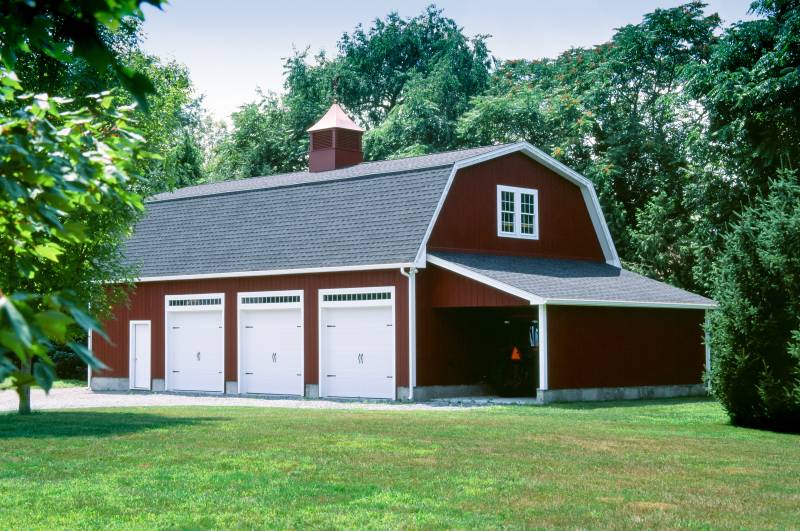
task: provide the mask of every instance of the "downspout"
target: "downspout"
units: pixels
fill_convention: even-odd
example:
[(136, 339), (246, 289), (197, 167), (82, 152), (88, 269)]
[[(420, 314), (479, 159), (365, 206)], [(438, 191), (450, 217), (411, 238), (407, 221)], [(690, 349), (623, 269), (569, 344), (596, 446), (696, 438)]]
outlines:
[[(87, 347), (90, 352), (92, 352), (92, 344), (93, 340), (92, 333), (92, 329), (89, 327), (87, 335)], [(91, 366), (87, 364), (87, 388), (91, 389), (92, 371)]]
[(408, 400), (412, 402), (413, 398), (415, 380), (416, 352), (416, 285), (415, 276), (418, 271), (415, 267), (410, 267), (407, 273), (401, 266), (400, 273), (408, 279), (408, 366), (409, 370), (408, 379)]

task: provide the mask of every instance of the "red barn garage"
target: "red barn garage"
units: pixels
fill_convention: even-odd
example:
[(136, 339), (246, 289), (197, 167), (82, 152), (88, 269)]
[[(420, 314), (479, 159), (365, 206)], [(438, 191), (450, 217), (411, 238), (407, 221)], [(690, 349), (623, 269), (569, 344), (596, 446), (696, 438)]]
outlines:
[(149, 198), (146, 215), (125, 247), (125, 258), (139, 267), (140, 276), (129, 304), (118, 308), (106, 326), (111, 342), (94, 337), (94, 351), (110, 369), (91, 375), (92, 389), (206, 392), (213, 393), (425, 400), (434, 397), (492, 394), (536, 397), (540, 402), (703, 394), (702, 374), (708, 362), (701, 325), (713, 301), (622, 269), (591, 182), (527, 143), (491, 146), (388, 161), (362, 162), (361, 131), (336, 104), (310, 131), (309, 171), (193, 186)]

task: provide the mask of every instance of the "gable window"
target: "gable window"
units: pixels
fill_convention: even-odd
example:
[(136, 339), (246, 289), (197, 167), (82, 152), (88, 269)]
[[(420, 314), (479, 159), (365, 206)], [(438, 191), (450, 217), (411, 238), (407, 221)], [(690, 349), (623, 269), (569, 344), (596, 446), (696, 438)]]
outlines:
[(498, 236), (529, 239), (538, 239), (538, 190), (498, 185), (497, 190)]

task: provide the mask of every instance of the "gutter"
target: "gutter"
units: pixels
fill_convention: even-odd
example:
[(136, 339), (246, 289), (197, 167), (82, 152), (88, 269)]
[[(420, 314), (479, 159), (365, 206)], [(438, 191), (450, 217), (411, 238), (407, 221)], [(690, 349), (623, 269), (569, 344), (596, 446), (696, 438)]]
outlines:
[(414, 267), (409, 267), (408, 272), (404, 271), (403, 267), (399, 267), (400, 274), (408, 279), (408, 367), (409, 371), (408, 378), (408, 397), (409, 401), (413, 401), (414, 386), (416, 363), (416, 273), (419, 271)]

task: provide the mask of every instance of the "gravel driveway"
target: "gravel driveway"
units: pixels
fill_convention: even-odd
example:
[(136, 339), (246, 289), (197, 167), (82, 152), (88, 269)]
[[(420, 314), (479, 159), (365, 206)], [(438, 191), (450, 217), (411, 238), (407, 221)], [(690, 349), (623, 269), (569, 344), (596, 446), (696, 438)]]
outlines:
[[(466, 409), (462, 407), (415, 403), (367, 402), (270, 398), (260, 398), (221, 396), (198, 396), (178, 394), (136, 392), (94, 392), (82, 387), (52, 389), (48, 396), (40, 389), (32, 389), (32, 408), (36, 410), (59, 409), (127, 407), (170, 406), (223, 406), (278, 407), (317, 409), (402, 410), (443, 410)], [(18, 404), (17, 395), (11, 390), (0, 391), (0, 411), (16, 411)]]

